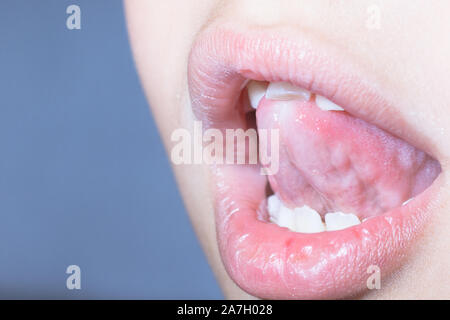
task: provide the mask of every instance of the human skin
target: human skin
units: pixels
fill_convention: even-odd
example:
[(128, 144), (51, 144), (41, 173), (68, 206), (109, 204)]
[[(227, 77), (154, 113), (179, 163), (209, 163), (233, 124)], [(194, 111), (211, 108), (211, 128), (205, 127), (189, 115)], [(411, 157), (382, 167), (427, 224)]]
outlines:
[[(444, 1), (436, 2), (432, 6), (426, 1), (279, 1), (254, 0), (202, 1), (188, 1), (174, 0), (162, 1), (126, 0), (125, 5), (131, 43), (141, 81), (165, 146), (169, 154), (173, 144), (170, 138), (173, 131), (179, 128), (192, 128), (194, 118), (188, 88), (187, 64), (192, 46), (199, 32), (207, 26), (218, 21), (235, 22), (254, 27), (275, 28), (281, 26), (298, 30), (308, 36), (324, 42), (335, 50), (345, 53), (356, 64), (362, 67), (384, 95), (389, 98), (399, 115), (418, 132), (442, 167), (440, 187), (430, 210), (430, 218), (402, 265), (392, 274), (382, 280), (382, 289), (366, 291), (356, 297), (370, 299), (450, 299), (450, 238), (448, 234), (450, 227), (450, 199), (448, 179), (448, 162), (450, 154), (450, 110), (449, 106), (450, 92), (445, 86), (450, 82), (450, 42), (445, 40), (450, 31), (450, 24), (445, 13), (450, 11), (450, 4)], [(219, 253), (216, 239), (213, 203), (213, 195), (209, 186), (211, 178), (209, 168), (205, 165), (172, 165), (187, 210), (203, 249), (224, 293), (227, 298), (253, 298), (234, 283), (225, 271)], [(379, 9), (379, 24), (372, 28), (368, 23), (373, 17), (374, 4)]]

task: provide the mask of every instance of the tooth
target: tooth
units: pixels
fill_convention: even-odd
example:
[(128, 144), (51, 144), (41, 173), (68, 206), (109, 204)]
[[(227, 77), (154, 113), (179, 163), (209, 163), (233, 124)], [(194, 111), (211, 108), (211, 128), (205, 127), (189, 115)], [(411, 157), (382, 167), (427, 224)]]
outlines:
[(332, 231), (344, 229), (361, 223), (359, 219), (356, 215), (352, 214), (347, 214), (340, 212), (335, 212), (331, 213), (327, 213), (325, 216), (325, 220), (326, 226), (327, 231)]
[(286, 227), (293, 231), (295, 231), (294, 211), (289, 208), (284, 206), (284, 205), (279, 206), (279, 210), (275, 215), (271, 215), (270, 220), (275, 223), (279, 226), (282, 227)]
[(271, 82), (268, 87), (266, 93), (266, 98), (273, 100), (289, 100), (300, 99), (309, 100), (311, 95), (309, 91), (293, 85), (287, 82)]
[(293, 228), (293, 211), (283, 205), (279, 198), (275, 194), (268, 197), (267, 202), (267, 209), (270, 217), (270, 221), (282, 227), (287, 227), (292, 230)]
[(325, 227), (323, 223), (320, 215), (313, 209), (305, 205), (304, 207), (294, 209), (295, 217), (295, 231), (305, 233), (314, 233), (321, 232), (325, 231)]
[(259, 103), (266, 93), (267, 87), (268, 87), (268, 83), (267, 82), (257, 81), (252, 80), (248, 83), (247, 87), (250, 104), (256, 110), (259, 104)]
[(344, 111), (344, 109), (343, 108), (324, 97), (319, 95), (316, 95), (316, 103), (319, 108), (323, 110), (330, 111), (330, 110), (337, 111)]
[(276, 215), (279, 211), (281, 206), (281, 202), (277, 196), (276, 194), (269, 196), (267, 200), (267, 208), (270, 215)]

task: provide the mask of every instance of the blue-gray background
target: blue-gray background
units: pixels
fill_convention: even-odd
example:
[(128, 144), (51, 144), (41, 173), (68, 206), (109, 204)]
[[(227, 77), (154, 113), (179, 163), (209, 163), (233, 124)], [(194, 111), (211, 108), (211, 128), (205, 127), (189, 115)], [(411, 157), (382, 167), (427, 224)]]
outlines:
[[(129, 48), (121, 0), (0, 0), (0, 275), (0, 298), (218, 298), (222, 296), (190, 225), (178, 192), (164, 151), (137, 78)], [(72, 264), (80, 265), (82, 290), (67, 290), (65, 268)], [(81, 30), (67, 30), (66, 25), (66, 9), (71, 3), (81, 6)]]

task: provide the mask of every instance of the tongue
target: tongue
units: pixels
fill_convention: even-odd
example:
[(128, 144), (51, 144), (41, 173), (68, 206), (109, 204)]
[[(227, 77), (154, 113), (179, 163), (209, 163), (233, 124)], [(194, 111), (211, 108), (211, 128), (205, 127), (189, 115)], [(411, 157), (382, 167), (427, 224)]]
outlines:
[(264, 98), (258, 106), (257, 115), (258, 130), (278, 128), (280, 139), (280, 158), (279, 169), (276, 174), (269, 176), (269, 182), (273, 190), (287, 206), (296, 207), (307, 205), (322, 214), (338, 211), (355, 214), (362, 218), (378, 215), (398, 206), (427, 188), (441, 171), (439, 163), (428, 155), (400, 139), (375, 126), (341, 111), (324, 111), (318, 108), (314, 102), (297, 100), (289, 101), (275, 101)]

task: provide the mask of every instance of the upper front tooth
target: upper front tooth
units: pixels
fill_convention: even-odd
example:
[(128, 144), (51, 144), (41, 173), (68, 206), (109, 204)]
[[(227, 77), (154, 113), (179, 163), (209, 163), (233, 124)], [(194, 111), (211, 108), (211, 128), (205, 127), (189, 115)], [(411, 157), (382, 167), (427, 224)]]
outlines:
[(248, 94), (251, 106), (256, 109), (258, 106), (261, 100), (264, 96), (266, 92), (268, 86), (267, 82), (266, 82), (251, 80), (247, 85)]
[(344, 111), (344, 109), (343, 108), (324, 97), (319, 95), (316, 95), (316, 103), (319, 108), (323, 110), (330, 111), (328, 110), (340, 111)]
[(313, 209), (306, 205), (300, 208), (297, 208), (294, 210), (295, 214), (295, 231), (305, 233), (312, 233), (321, 232), (325, 231), (325, 227), (323, 223), (320, 215)]
[(293, 85), (287, 82), (271, 82), (268, 87), (266, 93), (266, 98), (273, 100), (289, 100), (300, 99), (309, 100), (311, 95), (309, 91)]
[(332, 213), (328, 213), (325, 215), (325, 219), (326, 227), (327, 231), (331, 231), (344, 229), (361, 223), (359, 219), (356, 215), (352, 214), (347, 214), (340, 212), (336, 212)]

